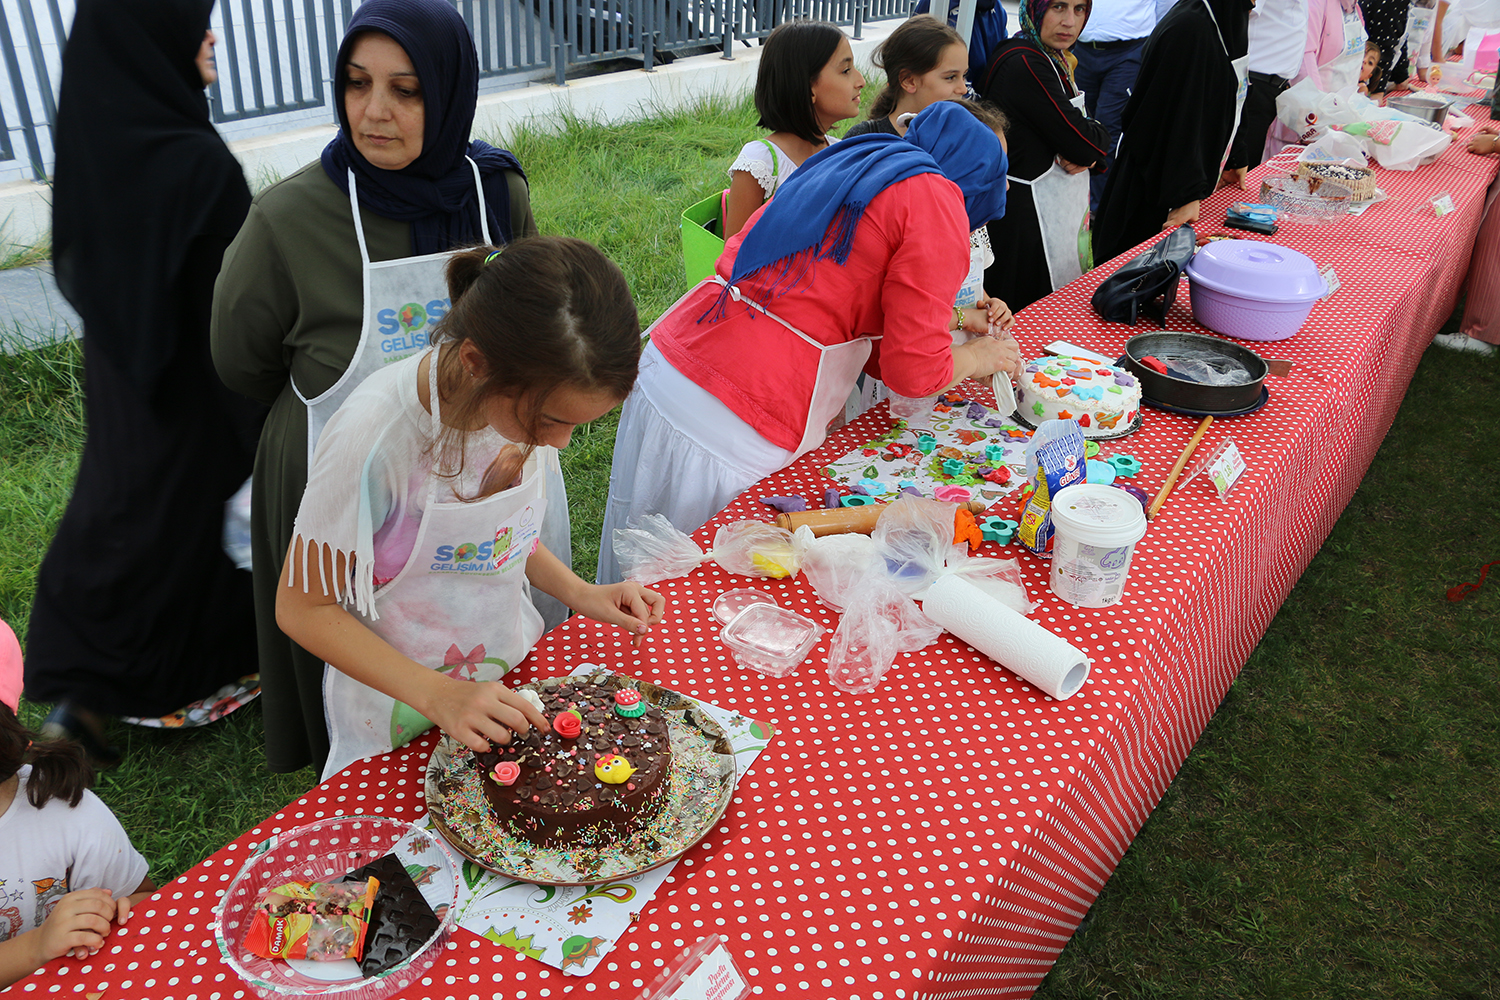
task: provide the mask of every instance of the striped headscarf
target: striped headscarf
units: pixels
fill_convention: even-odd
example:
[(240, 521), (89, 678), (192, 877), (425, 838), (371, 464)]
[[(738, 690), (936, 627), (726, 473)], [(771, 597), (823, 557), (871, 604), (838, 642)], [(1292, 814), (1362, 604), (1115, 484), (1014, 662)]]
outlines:
[[(1041, 41), (1039, 30), (1040, 24), (1047, 9), (1054, 0), (1021, 0), (1019, 7), (1020, 34), (1030, 40), (1056, 63), (1062, 76), (1075, 94), (1079, 91), (1074, 76), (1077, 59), (1070, 51), (1059, 51), (1048, 46)], [(1088, 11), (1091, 15), (1092, 4), (1091, 0), (1088, 4)], [(1083, 25), (1079, 25), (1079, 33), (1083, 31)]]

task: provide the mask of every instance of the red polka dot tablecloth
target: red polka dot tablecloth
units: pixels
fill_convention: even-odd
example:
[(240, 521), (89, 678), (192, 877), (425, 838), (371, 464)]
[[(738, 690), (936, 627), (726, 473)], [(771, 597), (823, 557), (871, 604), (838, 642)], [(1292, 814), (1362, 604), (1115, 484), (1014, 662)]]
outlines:
[[(773, 724), (778, 737), (742, 778), (728, 813), (705, 841), (687, 853), (631, 928), (588, 978), (571, 977), (461, 929), (411, 998), (635, 998), (688, 944), (717, 931), (759, 995), (884, 1000), (1027, 997), (1045, 975), (1177, 770), (1247, 657), (1352, 495), (1390, 423), (1418, 360), (1457, 291), (1495, 159), (1487, 171), (1437, 164), (1414, 173), (1453, 183), (1457, 211), (1441, 240), (1398, 212), (1367, 214), (1368, 228), (1284, 227), (1276, 239), (1335, 267), (1342, 285), (1289, 341), (1250, 346), (1295, 365), (1289, 378), (1268, 379), (1268, 403), (1253, 415), (1214, 422), (1203, 448), (1233, 437), (1250, 467), (1227, 503), (1199, 480), (1174, 492), (1135, 552), (1125, 603), (1108, 609), (1074, 609), (1049, 594), (1045, 564), (1013, 546), (984, 545), (981, 555), (1018, 558), (1038, 621), (1094, 658), (1090, 681), (1072, 700), (1056, 702), (951, 635), (899, 660), (874, 693), (852, 697), (829, 685), (825, 671), (829, 634), (794, 675), (776, 680), (738, 667), (720, 641), (710, 605), (723, 590), (754, 586), (833, 630), (838, 620), (800, 580), (775, 582), (729, 576), (711, 565), (659, 586), (670, 602), (669, 617), (640, 653), (608, 628), (575, 618), (549, 633), (517, 671), (518, 680), (561, 674), (586, 661), (649, 680)], [(253, 846), (276, 832), (331, 815), (369, 812), (413, 820), (424, 814), (421, 781), (435, 739), (431, 733), (407, 748), (353, 766), (299, 799), (158, 892), (88, 961), (56, 960), (12, 989), (19, 995), (103, 995), (108, 1000), (224, 1000), (251, 995), (221, 959), (212, 937), (213, 908)], [(1030, 356), (1060, 338), (1115, 356), (1139, 329), (1103, 323), (1087, 300), (1112, 267), (1105, 265), (1020, 313), (1016, 335)], [(801, 493), (817, 505), (826, 484), (817, 468), (886, 429), (881, 407), (832, 435), (824, 447), (742, 495), (695, 537), (706, 547), (717, 527), (741, 518), (771, 519), (758, 497)], [(1154, 494), (1197, 424), (1195, 418), (1148, 410), (1143, 429), (1113, 446), (1143, 460), (1138, 483)], [(1185, 284), (1167, 325), (1194, 331)], [(1205, 203), (1204, 219), (1221, 218), (1228, 191)]]

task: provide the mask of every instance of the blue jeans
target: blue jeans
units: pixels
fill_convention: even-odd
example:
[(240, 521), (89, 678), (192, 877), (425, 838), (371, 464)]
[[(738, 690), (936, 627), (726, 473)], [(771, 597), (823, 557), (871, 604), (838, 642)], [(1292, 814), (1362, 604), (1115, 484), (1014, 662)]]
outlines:
[[(1095, 48), (1087, 42), (1078, 42), (1070, 49), (1078, 61), (1074, 76), (1078, 86), (1085, 94), (1085, 102), (1088, 115), (1105, 126), (1109, 134), (1109, 155), (1103, 160), (1106, 168), (1111, 164), (1121, 131), (1121, 116), (1141, 66), (1141, 53), (1146, 40), (1142, 38), (1129, 44), (1108, 43), (1108, 48)], [(1107, 178), (1102, 173), (1093, 175), (1090, 180), (1090, 209), (1096, 212)]]

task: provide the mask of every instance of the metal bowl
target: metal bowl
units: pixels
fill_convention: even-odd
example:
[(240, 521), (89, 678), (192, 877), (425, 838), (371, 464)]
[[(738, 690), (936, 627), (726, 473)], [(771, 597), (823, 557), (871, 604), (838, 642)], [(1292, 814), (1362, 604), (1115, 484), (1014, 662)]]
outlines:
[(1411, 94), (1388, 99), (1387, 106), (1440, 128), (1445, 120), (1449, 110), (1449, 102), (1441, 97), (1425, 94)]
[[(1259, 401), (1268, 367), (1264, 359), (1250, 349), (1213, 337), (1192, 333), (1165, 331), (1132, 337), (1126, 344), (1126, 354), (1119, 363), (1140, 380), (1144, 401), (1207, 414), (1225, 414), (1244, 410)], [(1183, 354), (1212, 354), (1239, 362), (1251, 374), (1251, 381), (1241, 385), (1215, 385), (1197, 382), (1161, 373), (1141, 363), (1140, 359), (1147, 356), (1177, 356)]]

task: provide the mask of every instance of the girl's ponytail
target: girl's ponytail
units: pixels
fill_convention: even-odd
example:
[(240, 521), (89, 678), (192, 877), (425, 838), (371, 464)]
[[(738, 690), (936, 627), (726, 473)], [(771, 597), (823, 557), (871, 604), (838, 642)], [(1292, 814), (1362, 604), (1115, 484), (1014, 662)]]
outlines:
[(68, 740), (42, 741), (22, 725), (8, 705), (0, 703), (0, 780), (8, 780), (27, 762), (33, 766), (26, 783), (28, 800), (33, 807), (40, 808), (53, 798), (65, 799), (72, 806), (76, 806), (93, 781), (93, 770), (80, 747)]
[(455, 253), (451, 258), (446, 268), (446, 275), (451, 303), (455, 305), (479, 278), (487, 261), (500, 252), (498, 248), (484, 245), (476, 245)]

